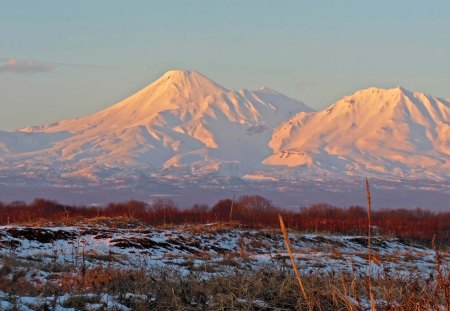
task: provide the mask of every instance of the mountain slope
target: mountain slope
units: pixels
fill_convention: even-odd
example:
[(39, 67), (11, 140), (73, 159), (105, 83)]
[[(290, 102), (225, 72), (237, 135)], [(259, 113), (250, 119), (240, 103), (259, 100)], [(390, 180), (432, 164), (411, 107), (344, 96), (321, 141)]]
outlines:
[(450, 101), (419, 93), (414, 93), (399, 87), (392, 89), (383, 89), (371, 88), (359, 91), (338, 101), (327, 109), (316, 113), (299, 113), (275, 130), (269, 145), (274, 153), (264, 160), (264, 164), (297, 167), (319, 168), (327, 171), (342, 172), (349, 174), (359, 174), (366, 172), (383, 175), (429, 177), (448, 177), (450, 170)]
[[(173, 169), (184, 170), (190, 174), (208, 174), (214, 172), (236, 175), (258, 166), (262, 160), (271, 154), (268, 144), (272, 134), (272, 130), (287, 118), (300, 111), (312, 111), (310, 108), (299, 102), (267, 88), (252, 92), (247, 90), (230, 91), (222, 87), (195, 71), (174, 70), (166, 73), (159, 79), (133, 95), (111, 107), (83, 118), (66, 120), (50, 125), (20, 129), (16, 133), (0, 134), (0, 157), (3, 153), (3, 161), (12, 162), (22, 162), (51, 167), (70, 167), (70, 176), (78, 176), (89, 175), (100, 167), (120, 169), (130, 167), (148, 171), (158, 171), (162, 169)], [(31, 136), (35, 146), (32, 148), (16, 146), (27, 146)]]

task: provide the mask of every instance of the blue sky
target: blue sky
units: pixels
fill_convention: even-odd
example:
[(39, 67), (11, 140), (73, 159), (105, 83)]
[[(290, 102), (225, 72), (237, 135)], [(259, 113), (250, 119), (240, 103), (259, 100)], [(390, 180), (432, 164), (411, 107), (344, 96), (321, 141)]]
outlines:
[(359, 0), (333, 1), (233, 1), (64, 1), (3, 1), (0, 6), (0, 130), (10, 130), (25, 126), (53, 122), (65, 118), (87, 115), (113, 104), (148, 84), (166, 71), (179, 68), (199, 71), (218, 83), (230, 89), (270, 87), (302, 101), (316, 109), (322, 109), (343, 96), (368, 86), (391, 87), (401, 85), (407, 88), (450, 99), (450, 1), (396, 0), (363, 1)]

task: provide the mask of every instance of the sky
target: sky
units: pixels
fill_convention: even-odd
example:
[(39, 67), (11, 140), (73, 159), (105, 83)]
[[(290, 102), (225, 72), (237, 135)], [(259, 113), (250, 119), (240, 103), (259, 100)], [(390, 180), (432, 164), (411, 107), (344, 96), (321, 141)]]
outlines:
[(265, 85), (301, 101), (317, 110), (323, 109), (345, 95), (349, 95), (359, 89), (373, 86), (389, 88), (400, 85), (410, 90), (423, 92), (450, 99), (450, 1), (396, 0), (363, 1), (359, 0), (299, 1), (234, 0), (222, 1), (201, 0), (157, 1), (88, 0), (72, 1), (25, 0), (21, 1), (1, 1), (0, 7), (0, 130), (13, 130), (21, 127), (50, 123), (63, 119), (87, 115), (112, 105), (152, 82), (168, 70), (177, 69), (196, 70), (228, 89), (257, 89)]

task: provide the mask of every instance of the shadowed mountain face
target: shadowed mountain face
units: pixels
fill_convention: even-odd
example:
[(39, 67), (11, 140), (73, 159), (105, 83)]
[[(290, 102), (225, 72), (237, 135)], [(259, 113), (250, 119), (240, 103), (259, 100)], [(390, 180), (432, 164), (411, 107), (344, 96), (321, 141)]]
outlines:
[(402, 88), (384, 89), (371, 88), (359, 91), (338, 101), (326, 110), (315, 112), (304, 104), (265, 87), (255, 91), (229, 91), (197, 72), (177, 70), (169, 72), (143, 89), (113, 106), (83, 118), (64, 120), (54, 124), (20, 129), (14, 132), (0, 132), (0, 186), (84, 187), (88, 185), (108, 185), (126, 188), (167, 190), (167, 187), (191, 187), (202, 190), (212, 185), (219, 189), (230, 186), (241, 189), (246, 182), (257, 182), (259, 189), (291, 189), (289, 185), (296, 182), (352, 179), (361, 176), (371, 176), (387, 180), (406, 179), (442, 181), (448, 185), (450, 174), (450, 102), (446, 100), (408, 91)]

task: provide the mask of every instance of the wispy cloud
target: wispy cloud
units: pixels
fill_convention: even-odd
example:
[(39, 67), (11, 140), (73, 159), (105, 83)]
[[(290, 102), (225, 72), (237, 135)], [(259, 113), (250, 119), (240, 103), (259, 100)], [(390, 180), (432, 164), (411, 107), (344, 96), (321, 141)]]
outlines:
[(43, 73), (52, 71), (56, 68), (56, 64), (50, 63), (39, 62), (35, 60), (20, 60), (12, 58), (13, 59), (2, 59), (3, 63), (0, 66), (0, 73), (16, 73), (20, 74), (35, 73)]
[(34, 60), (33, 59), (27, 60), (22, 60), (14, 58), (0, 58), (0, 74), (5, 73), (16, 73), (20, 74), (39, 73), (44, 73), (52, 71), (58, 67), (74, 67), (87, 68), (108, 69), (112, 68), (99, 65), (81, 64), (74, 63), (56, 62), (50, 62)]

